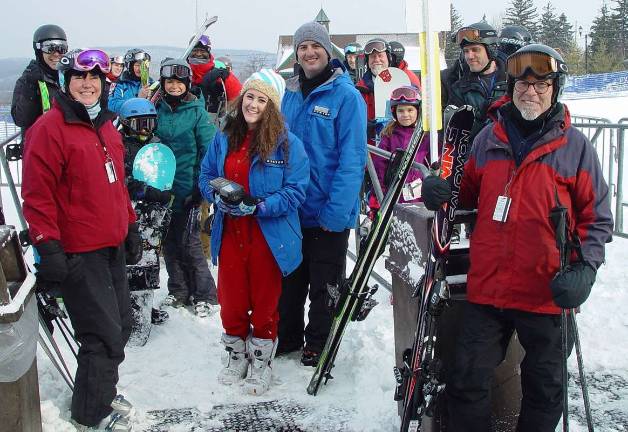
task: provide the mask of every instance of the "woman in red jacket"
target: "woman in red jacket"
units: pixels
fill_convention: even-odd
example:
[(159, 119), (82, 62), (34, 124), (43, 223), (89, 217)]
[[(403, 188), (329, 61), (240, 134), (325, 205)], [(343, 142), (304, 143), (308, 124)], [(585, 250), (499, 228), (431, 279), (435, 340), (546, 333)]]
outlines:
[(80, 343), (71, 409), (72, 420), (80, 430), (106, 423), (114, 424), (119, 431), (131, 430), (128, 421), (132, 406), (120, 395), (116, 396), (118, 367), (124, 358), (124, 348), (131, 331), (130, 299), (125, 268), (125, 245), (127, 263), (134, 264), (141, 258), (141, 245), (133, 210), (124, 181), (124, 150), (121, 137), (111, 122), (115, 115), (107, 110), (104, 94), (105, 76), (110, 70), (109, 56), (101, 50), (76, 50), (63, 55), (58, 66), (61, 93), (55, 100), (52, 108), (31, 127), (26, 135), (27, 146), (24, 158), (22, 191), (24, 215), (29, 224), (29, 234), (40, 257), (37, 267), (37, 281), (40, 290), (60, 289), (77, 338)]

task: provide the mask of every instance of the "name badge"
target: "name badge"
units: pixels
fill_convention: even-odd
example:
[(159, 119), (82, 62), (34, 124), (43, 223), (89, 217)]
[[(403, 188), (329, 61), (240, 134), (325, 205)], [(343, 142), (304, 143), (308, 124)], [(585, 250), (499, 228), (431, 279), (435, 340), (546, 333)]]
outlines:
[(315, 106), (312, 113), (326, 117), (329, 117), (330, 115), (330, 109), (326, 107), (319, 106)]
[(110, 160), (105, 163), (105, 168), (109, 182), (109, 183), (113, 183), (117, 181), (117, 178), (113, 162), (114, 161)]
[(417, 179), (413, 181), (405, 184), (402, 190), (403, 197), (405, 201), (412, 201), (417, 199), (421, 197), (422, 183), (422, 179)]
[(499, 196), (496, 205), (493, 216), (493, 220), (504, 223), (507, 219), (508, 214), (511, 203), (511, 198), (506, 196)]

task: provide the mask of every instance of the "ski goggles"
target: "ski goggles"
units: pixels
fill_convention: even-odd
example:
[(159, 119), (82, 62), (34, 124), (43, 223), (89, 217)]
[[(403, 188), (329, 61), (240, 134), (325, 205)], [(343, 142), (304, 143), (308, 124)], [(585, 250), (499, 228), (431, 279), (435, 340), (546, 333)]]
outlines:
[(144, 131), (153, 132), (156, 128), (157, 122), (156, 117), (135, 117), (131, 118), (126, 118), (123, 122), (128, 128), (137, 133)]
[(358, 52), (358, 48), (356, 46), (352, 45), (349, 45), (345, 47), (344, 50), (345, 55), (350, 54), (355, 54)]
[[(102, 73), (109, 73), (111, 69), (110, 61), (108, 56), (104, 51), (96, 49), (91, 49), (87, 50), (82, 50), (73, 55), (73, 63), (72, 68), (75, 70), (84, 72), (93, 70), (97, 65)], [(68, 62), (67, 58), (63, 57), (60, 63)]]
[(404, 102), (415, 103), (421, 101), (421, 97), (419, 92), (416, 88), (409, 86), (405, 86), (394, 89), (390, 97), (391, 101), (400, 102)]
[(141, 61), (146, 60), (150, 61), (151, 57), (148, 53), (144, 52), (138, 52), (131, 55), (126, 55), (124, 59), (130, 62), (131, 61)]
[(538, 52), (525, 52), (521, 53), (515, 53), (508, 58), (506, 67), (508, 75), (515, 78), (519, 78), (525, 76), (530, 70), (537, 78), (550, 77), (562, 71), (567, 73), (567, 66), (563, 63), (558, 61), (554, 58), (544, 53)]
[(375, 40), (377, 41), (371, 41), (365, 45), (364, 49), (364, 53), (368, 55), (369, 55), (374, 51), (380, 52), (384, 52), (387, 51), (387, 44), (383, 41)]
[(36, 48), (47, 54), (50, 54), (55, 52), (63, 55), (68, 52), (68, 43), (64, 40), (60, 40), (54, 39), (52, 40), (47, 40), (43, 42), (36, 44)]
[(124, 64), (124, 56), (122, 55), (118, 55), (120, 56), (116, 56), (110, 57), (110, 61), (111, 63)]
[(482, 39), (479, 29), (473, 28), (461, 28), (456, 34), (456, 43), (460, 45), (463, 41), (471, 42), (480, 43)]
[(160, 70), (160, 76), (164, 78), (168, 78), (189, 79), (192, 74), (190, 68), (186, 66), (182, 65), (163, 65)]

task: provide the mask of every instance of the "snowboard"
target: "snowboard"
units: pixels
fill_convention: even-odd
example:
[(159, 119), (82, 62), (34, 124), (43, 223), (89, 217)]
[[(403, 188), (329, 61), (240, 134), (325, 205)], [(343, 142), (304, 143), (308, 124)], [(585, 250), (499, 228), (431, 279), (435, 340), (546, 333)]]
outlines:
[[(151, 312), (153, 304), (154, 290), (159, 288), (159, 258), (162, 242), (167, 233), (171, 218), (171, 210), (168, 205), (140, 200), (133, 202), (143, 249), (142, 259), (136, 265), (127, 265), (126, 269), (132, 303), (132, 331), (129, 341), (130, 346), (144, 346), (148, 340), (152, 326), (151, 319)], [(143, 181), (148, 185), (163, 190), (169, 190), (172, 186), (176, 168), (176, 163), (173, 152), (166, 146), (160, 143), (149, 143), (142, 147), (136, 155), (133, 165), (133, 178)]]
[(392, 114), (390, 108), (390, 97), (392, 92), (397, 88), (411, 85), (410, 79), (405, 72), (400, 69), (392, 67), (389, 67), (383, 71), (375, 78), (374, 83), (375, 117), (378, 119), (392, 119)]

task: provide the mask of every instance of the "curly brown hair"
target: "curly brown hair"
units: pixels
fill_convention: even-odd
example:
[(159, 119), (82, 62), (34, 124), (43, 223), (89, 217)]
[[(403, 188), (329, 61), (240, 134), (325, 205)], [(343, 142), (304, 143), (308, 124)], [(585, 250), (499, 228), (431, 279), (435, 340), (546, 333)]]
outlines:
[[(252, 159), (254, 155), (258, 155), (261, 161), (265, 161), (276, 148), (280, 138), (284, 153), (284, 159), (287, 160), (288, 144), (286, 130), (283, 116), (273, 102), (269, 99), (258, 125), (254, 132), (248, 152), (249, 159)], [(223, 132), (228, 137), (228, 152), (237, 151), (244, 140), (248, 131), (248, 127), (242, 111), (243, 95), (242, 93), (232, 104)]]

